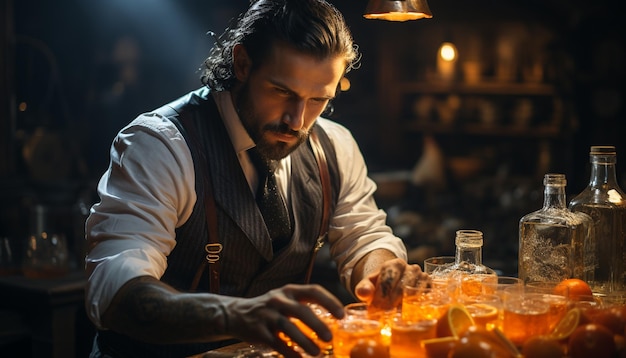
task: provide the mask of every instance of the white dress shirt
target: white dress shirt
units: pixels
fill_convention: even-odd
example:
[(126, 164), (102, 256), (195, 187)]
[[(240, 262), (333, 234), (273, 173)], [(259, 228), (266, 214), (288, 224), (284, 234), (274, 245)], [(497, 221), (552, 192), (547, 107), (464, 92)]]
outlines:
[[(98, 191), (101, 201), (93, 206), (86, 224), (88, 251), (86, 267), (89, 278), (86, 295), (88, 313), (93, 322), (100, 326), (100, 316), (107, 308), (118, 289), (127, 281), (138, 276), (149, 275), (160, 279), (167, 267), (167, 257), (176, 245), (175, 230), (186, 222), (191, 215), (196, 200), (194, 167), (189, 149), (182, 135), (171, 121), (154, 113), (146, 113), (138, 117), (119, 132), (111, 145), (111, 164), (98, 183)], [(341, 282), (349, 289), (352, 269), (361, 257), (373, 249), (386, 249), (406, 260), (406, 249), (403, 243), (386, 224), (386, 214), (378, 208), (373, 198), (375, 183), (369, 178), (363, 157), (352, 135), (345, 127), (324, 118), (318, 118), (317, 123), (325, 130), (334, 146), (337, 156), (340, 180), (338, 200), (328, 234), (331, 258), (339, 265)], [(212, 92), (252, 192), (258, 181), (255, 169), (245, 152), (255, 145), (244, 128), (233, 106), (229, 92)], [(277, 181), (284, 198), (289, 201), (288, 193), (291, 171), (291, 160), (289, 156), (281, 160), (276, 172)]]

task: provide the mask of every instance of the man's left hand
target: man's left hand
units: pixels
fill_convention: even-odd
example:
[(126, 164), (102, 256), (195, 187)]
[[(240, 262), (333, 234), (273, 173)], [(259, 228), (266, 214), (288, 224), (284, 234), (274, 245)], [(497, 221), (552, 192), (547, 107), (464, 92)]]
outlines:
[(398, 258), (384, 262), (379, 271), (369, 275), (358, 283), (355, 288), (355, 293), (358, 299), (367, 303), (372, 308), (386, 311), (394, 309), (400, 305), (402, 300), (403, 288), (405, 285), (416, 286), (423, 283), (425, 287), (430, 279), (429, 275), (423, 272), (418, 264), (409, 264), (405, 261)]

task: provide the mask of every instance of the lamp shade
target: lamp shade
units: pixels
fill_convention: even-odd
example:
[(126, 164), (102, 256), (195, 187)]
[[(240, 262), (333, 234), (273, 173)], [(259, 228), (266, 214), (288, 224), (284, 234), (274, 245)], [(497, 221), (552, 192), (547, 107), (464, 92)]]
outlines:
[(426, 0), (369, 0), (364, 17), (368, 19), (381, 19), (391, 21), (400, 21), (415, 20), (425, 18), (432, 18), (433, 16)]

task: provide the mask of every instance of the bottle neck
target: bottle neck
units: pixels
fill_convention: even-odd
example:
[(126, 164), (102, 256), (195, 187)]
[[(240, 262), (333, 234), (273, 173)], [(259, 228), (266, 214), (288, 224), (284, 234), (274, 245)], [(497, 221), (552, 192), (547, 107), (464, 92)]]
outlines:
[(615, 187), (617, 186), (616, 165), (616, 155), (603, 155), (601, 156), (591, 156), (591, 171), (589, 185), (591, 187), (599, 187), (604, 186)]
[(473, 245), (469, 246), (465, 246), (457, 245), (456, 249), (455, 260), (457, 264), (464, 262), (473, 265), (482, 265), (482, 246)]
[(564, 185), (546, 185), (544, 189), (544, 208), (566, 208), (567, 206), (565, 187)]

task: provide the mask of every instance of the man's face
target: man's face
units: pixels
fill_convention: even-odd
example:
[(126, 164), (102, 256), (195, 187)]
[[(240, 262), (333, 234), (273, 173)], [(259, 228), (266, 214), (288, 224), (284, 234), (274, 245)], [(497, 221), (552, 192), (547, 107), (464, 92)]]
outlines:
[(285, 45), (277, 44), (273, 48), (265, 62), (252, 70), (252, 64), (244, 48), (240, 46), (235, 49), (235, 73), (241, 85), (233, 93), (234, 102), (244, 127), (255, 142), (261, 154), (268, 159), (278, 160), (288, 155), (307, 139), (311, 128), (328, 103), (335, 95), (338, 83), (344, 72), (345, 60), (339, 56), (320, 60), (314, 57), (300, 53)]

